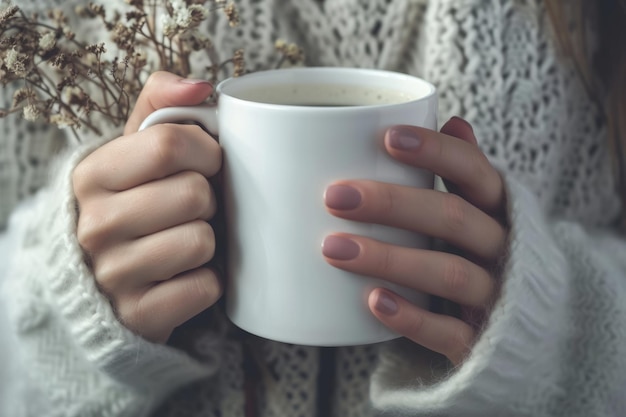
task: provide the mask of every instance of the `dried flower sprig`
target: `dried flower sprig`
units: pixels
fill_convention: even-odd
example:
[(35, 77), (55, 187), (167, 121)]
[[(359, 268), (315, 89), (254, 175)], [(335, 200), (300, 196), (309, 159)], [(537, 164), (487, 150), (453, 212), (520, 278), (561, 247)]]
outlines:
[[(205, 53), (211, 66), (205, 68), (215, 82), (226, 66), (231, 65), (233, 76), (246, 73), (243, 50), (235, 51), (230, 59), (220, 60), (211, 40), (198, 29), (212, 12), (223, 11), (231, 27), (239, 24), (239, 14), (234, 4), (223, 0), (126, 0), (128, 7), (124, 12), (93, 3), (76, 9), (76, 14), (83, 19), (99, 19), (109, 33), (112, 43), (90, 43), (79, 40), (68, 24), (68, 19), (61, 11), (51, 10), (45, 16), (27, 15), (14, 4), (0, 11), (0, 82), (4, 87), (15, 86), (12, 103), (8, 109), (0, 109), (0, 117), (21, 113), (25, 119), (44, 121), (62, 128), (71, 128), (78, 139), (78, 130), (83, 127), (99, 135), (103, 123), (115, 126), (123, 126), (148, 75), (155, 70), (167, 70), (185, 77), (192, 72), (193, 53)], [(281, 55), (279, 66), (284, 62), (295, 63), (304, 57), (297, 46), (278, 42), (276, 48)]]
[(274, 45), (275, 49), (279, 52), (281, 56), (279, 61), (276, 67), (282, 67), (286, 63), (292, 65), (298, 65), (305, 61), (304, 51), (295, 43), (288, 43), (282, 39), (277, 39)]

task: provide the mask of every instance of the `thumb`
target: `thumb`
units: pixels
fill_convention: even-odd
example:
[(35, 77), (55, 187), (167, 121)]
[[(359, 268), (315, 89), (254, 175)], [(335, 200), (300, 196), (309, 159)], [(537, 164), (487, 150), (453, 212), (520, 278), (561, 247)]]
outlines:
[(124, 131), (124, 135), (136, 132), (143, 121), (149, 114), (161, 108), (175, 106), (190, 106), (202, 103), (212, 93), (212, 86), (208, 81), (202, 80), (186, 79), (171, 73), (160, 71), (152, 74), (148, 79), (126, 124)]

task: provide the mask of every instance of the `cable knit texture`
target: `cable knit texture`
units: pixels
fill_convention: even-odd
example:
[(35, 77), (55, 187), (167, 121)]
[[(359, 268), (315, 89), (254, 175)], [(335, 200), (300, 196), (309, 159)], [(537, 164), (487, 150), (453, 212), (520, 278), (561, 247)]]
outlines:
[[(178, 329), (170, 346), (152, 345), (119, 324), (106, 298), (99, 293), (75, 238), (76, 214), (70, 178), (73, 167), (104, 140), (115, 137), (116, 131), (76, 147), (55, 130), (9, 118), (0, 121), (0, 224), (5, 226), (11, 209), (45, 185), (49, 172), (54, 180), (37, 194), (35, 204), (19, 210), (11, 224), (24, 232), (1, 294), (13, 324), (12, 349), (23, 370), (18, 379), (5, 383), (20, 387), (11, 401), (0, 405), (0, 416), (78, 416), (243, 417), (247, 406), (263, 417), (368, 416), (380, 411), (396, 416), (626, 416), (624, 389), (626, 378), (626, 244), (610, 228), (620, 212), (606, 146), (606, 130), (597, 108), (589, 101), (572, 65), (559, 54), (543, 2), (532, 0), (238, 0), (243, 25), (234, 30), (218, 15), (206, 26), (224, 56), (243, 46), (250, 69), (266, 68), (273, 59), (273, 43), (278, 37), (296, 42), (306, 51), (308, 65), (366, 67), (402, 71), (427, 78), (437, 86), (440, 98), (440, 121), (458, 114), (471, 122), (482, 148), (506, 179), (511, 230), (500, 296), (469, 358), (461, 365), (451, 370), (443, 359), (405, 340), (367, 346), (326, 349), (282, 344), (245, 335), (233, 327), (217, 309)], [(53, 6), (71, 8), (71, 2), (24, 0), (19, 4), (32, 11)], [(71, 24), (79, 32), (79, 21)]]

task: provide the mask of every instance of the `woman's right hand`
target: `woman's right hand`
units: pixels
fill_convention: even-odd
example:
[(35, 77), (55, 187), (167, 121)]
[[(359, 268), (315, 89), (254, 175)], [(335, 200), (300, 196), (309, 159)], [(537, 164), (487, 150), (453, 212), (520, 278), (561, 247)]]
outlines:
[(79, 209), (77, 237), (89, 260), (99, 288), (110, 300), (121, 322), (133, 331), (150, 341), (164, 343), (175, 328), (215, 303), (221, 295), (222, 287), (215, 270), (205, 265), (212, 259), (215, 248), (215, 236), (212, 228), (207, 222), (216, 212), (215, 194), (208, 180), (221, 169), (221, 150), (217, 142), (198, 126), (169, 124), (157, 125), (137, 133), (140, 123), (152, 112), (163, 107), (200, 104), (213, 90), (208, 82), (183, 79), (172, 74), (159, 72), (151, 76), (140, 95), (122, 136), (104, 145), (85, 158), (73, 171), (73, 186)]

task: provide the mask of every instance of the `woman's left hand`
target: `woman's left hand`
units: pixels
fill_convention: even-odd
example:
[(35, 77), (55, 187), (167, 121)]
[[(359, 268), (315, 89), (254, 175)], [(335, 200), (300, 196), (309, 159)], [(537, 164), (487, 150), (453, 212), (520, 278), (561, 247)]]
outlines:
[[(322, 251), (328, 263), (342, 269), (382, 279), (450, 300), (469, 310), (486, 313), (496, 294), (496, 281), (491, 272), (502, 255), (507, 239), (507, 230), (503, 222), (505, 211), (505, 193), (502, 178), (479, 148), (471, 126), (462, 119), (454, 117), (443, 126), (440, 132), (413, 126), (397, 126), (386, 132), (385, 143), (386, 151), (400, 162), (433, 172), (445, 180), (449, 193), (427, 189), (421, 189), (364, 180), (347, 180), (337, 182), (327, 187), (325, 201), (328, 211), (335, 216), (356, 221), (388, 225), (440, 239), (456, 249), (454, 254), (430, 250), (400, 247), (356, 235), (334, 234), (325, 238)], [(445, 355), (454, 364), (460, 363), (470, 350), (479, 327), (468, 319), (437, 314), (418, 307), (389, 290), (377, 288), (369, 296), (369, 308), (378, 319), (392, 330), (427, 348)]]

